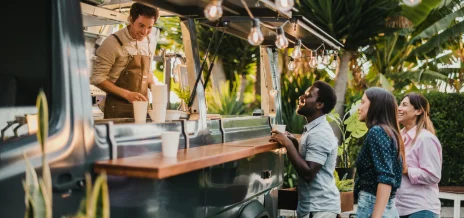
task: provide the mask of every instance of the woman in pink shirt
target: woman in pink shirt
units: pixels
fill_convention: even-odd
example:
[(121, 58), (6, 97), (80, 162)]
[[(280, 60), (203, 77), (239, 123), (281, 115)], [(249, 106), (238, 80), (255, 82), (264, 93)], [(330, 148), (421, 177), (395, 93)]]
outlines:
[(429, 116), (430, 114), (430, 107), (426, 98), (419, 94), (411, 93), (405, 96), (398, 108), (399, 121), (404, 127), (401, 132), (404, 141), (406, 157), (406, 168), (403, 172), (403, 176), (401, 185), (396, 194), (396, 207), (401, 217), (414, 218), (439, 218), (441, 204), (438, 195), (439, 191), (438, 184), (441, 178), (442, 160), (442, 150), (441, 145), (435, 134), (434, 128)]

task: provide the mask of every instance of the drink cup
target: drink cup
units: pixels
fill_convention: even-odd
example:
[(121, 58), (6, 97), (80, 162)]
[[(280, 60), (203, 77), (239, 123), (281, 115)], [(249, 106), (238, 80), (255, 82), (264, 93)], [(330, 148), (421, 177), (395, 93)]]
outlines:
[(166, 131), (168, 132), (163, 132), (161, 136), (162, 140), (162, 153), (164, 157), (177, 157), (178, 150), (179, 146), (180, 132)]

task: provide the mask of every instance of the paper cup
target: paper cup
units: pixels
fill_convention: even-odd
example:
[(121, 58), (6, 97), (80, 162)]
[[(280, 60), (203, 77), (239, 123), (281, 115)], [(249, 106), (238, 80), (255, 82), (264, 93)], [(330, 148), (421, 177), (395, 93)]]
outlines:
[(148, 106), (148, 101), (133, 101), (135, 123), (146, 123), (147, 110)]
[(166, 105), (164, 104), (152, 104), (153, 109), (148, 111), (149, 114), (152, 121), (155, 122), (159, 123), (160, 122), (165, 122), (166, 118)]
[(173, 132), (167, 131), (169, 132), (163, 132), (161, 136), (162, 142), (162, 153), (164, 157), (177, 157), (178, 150), (179, 146), (180, 132)]
[(155, 104), (164, 104), (165, 106), (167, 105), (168, 93), (167, 86), (163, 84), (161, 85), (152, 84), (150, 88), (151, 89), (152, 97), (152, 103)]
[(286, 125), (280, 125), (276, 124), (274, 125), (273, 126), (273, 130), (276, 130), (282, 133), (285, 133), (286, 129)]

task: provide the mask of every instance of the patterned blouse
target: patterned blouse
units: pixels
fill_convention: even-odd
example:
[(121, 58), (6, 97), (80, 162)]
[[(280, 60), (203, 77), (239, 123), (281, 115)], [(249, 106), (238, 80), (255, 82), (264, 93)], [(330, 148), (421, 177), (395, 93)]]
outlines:
[(370, 128), (367, 135), (356, 162), (357, 174), (354, 191), (355, 199), (357, 199), (360, 191), (364, 191), (376, 195), (377, 189), (379, 183), (387, 184), (392, 186), (392, 190), (390, 195), (390, 199), (394, 198), (396, 191), (401, 184), (402, 174), (402, 161), (399, 157), (397, 146), (395, 141), (390, 138), (382, 127), (378, 126)]

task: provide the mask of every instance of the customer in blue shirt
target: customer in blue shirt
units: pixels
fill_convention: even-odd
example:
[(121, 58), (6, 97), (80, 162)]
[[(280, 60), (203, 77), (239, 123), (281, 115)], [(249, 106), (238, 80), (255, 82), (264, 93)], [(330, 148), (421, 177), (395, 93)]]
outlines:
[(299, 197), (298, 201), (297, 213), (299, 218), (335, 218), (340, 212), (340, 199), (339, 192), (335, 184), (334, 173), (337, 155), (338, 142), (326, 118), (325, 114), (329, 113), (334, 107), (336, 103), (336, 97), (335, 92), (329, 84), (321, 81), (317, 81), (300, 96), (297, 113), (305, 117), (308, 124), (305, 125), (305, 131), (301, 137), (300, 143), (289, 133), (284, 134), (274, 130), (271, 141), (275, 141), (286, 148), (288, 157), (294, 167), (299, 175), (298, 186)]
[(360, 120), (365, 121), (369, 130), (356, 162), (357, 172), (358, 175), (355, 182), (355, 188), (354, 193), (358, 199), (357, 218), (379, 218), (381, 217), (390, 218), (399, 217), (394, 201), (395, 193), (401, 184), (404, 154), (404, 147), (402, 138), (400, 136), (400, 129), (398, 121), (397, 104), (394, 96), (387, 90), (375, 87), (367, 89), (362, 98), (360, 106), (358, 110)]

